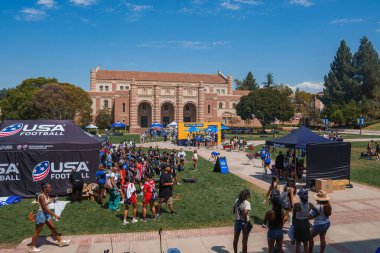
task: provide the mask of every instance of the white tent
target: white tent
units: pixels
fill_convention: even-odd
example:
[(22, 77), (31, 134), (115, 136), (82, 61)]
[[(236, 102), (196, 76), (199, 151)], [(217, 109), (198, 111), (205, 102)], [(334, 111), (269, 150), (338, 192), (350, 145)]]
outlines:
[(174, 121), (167, 125), (168, 127), (172, 127), (177, 128), (177, 123)]
[(98, 127), (92, 124), (87, 125), (85, 128), (88, 129), (98, 129)]

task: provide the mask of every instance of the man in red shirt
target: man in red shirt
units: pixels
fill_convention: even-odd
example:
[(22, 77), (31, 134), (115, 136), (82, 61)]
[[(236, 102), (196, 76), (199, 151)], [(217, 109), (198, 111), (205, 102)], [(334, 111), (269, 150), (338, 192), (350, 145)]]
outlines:
[(151, 209), (152, 215), (152, 219), (155, 220), (156, 218), (156, 212), (154, 204), (154, 201), (156, 197), (155, 191), (155, 182), (153, 178), (152, 180), (152, 174), (150, 173), (146, 173), (145, 178), (146, 176), (146, 182), (144, 183), (143, 190), (144, 194), (143, 201), (143, 216), (141, 221), (144, 222), (146, 222), (146, 209), (148, 204), (149, 204)]

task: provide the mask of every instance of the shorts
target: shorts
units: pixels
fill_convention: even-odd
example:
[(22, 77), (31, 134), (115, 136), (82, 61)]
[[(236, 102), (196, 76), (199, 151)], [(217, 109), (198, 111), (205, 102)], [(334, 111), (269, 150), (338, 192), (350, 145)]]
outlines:
[(282, 240), (283, 238), (283, 231), (280, 227), (280, 229), (269, 229), (267, 235), (267, 239), (272, 240)]
[(265, 162), (264, 165), (266, 166), (268, 166), (272, 163), (268, 162), (270, 163)]
[(45, 212), (39, 211), (38, 213), (37, 211), (35, 222), (37, 224), (39, 224), (47, 222), (50, 220), (51, 220), (50, 214)]
[(240, 233), (241, 231), (246, 232), (246, 231), (248, 232), (247, 230), (246, 223), (245, 221), (237, 220), (236, 219), (234, 227), (235, 231), (235, 232)]
[(126, 199), (124, 200), (124, 204), (125, 206), (129, 206), (137, 203), (136, 195), (134, 194), (133, 193), (130, 199)]
[(172, 205), (173, 203), (173, 197), (171, 196), (167, 198), (159, 198), (159, 204), (167, 203), (165, 204), (169, 205)]
[(145, 193), (144, 198), (143, 200), (144, 204), (148, 204), (153, 202), (152, 197), (152, 193)]
[(315, 225), (313, 225), (311, 229), (312, 229), (312, 232), (316, 235), (317, 235), (321, 234), (325, 232), (329, 229), (330, 225), (330, 222), (327, 222), (327, 223)]

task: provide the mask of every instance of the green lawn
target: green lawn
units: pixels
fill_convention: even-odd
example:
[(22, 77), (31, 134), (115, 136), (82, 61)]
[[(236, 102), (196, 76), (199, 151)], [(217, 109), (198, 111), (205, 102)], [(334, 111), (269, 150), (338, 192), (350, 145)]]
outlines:
[(375, 186), (380, 188), (380, 161), (376, 161), (376, 159), (371, 160), (365, 159), (360, 159), (360, 153), (366, 151), (367, 142), (356, 142), (351, 144), (351, 179), (358, 182)]
[[(56, 223), (59, 232), (64, 235), (83, 234), (112, 233), (143, 231), (156, 231), (160, 228), (167, 230), (186, 228), (193, 228), (227, 226), (233, 226), (232, 206), (240, 190), (246, 187), (250, 188), (252, 194), (250, 200), (253, 208), (252, 217), (255, 222), (261, 224), (265, 210), (262, 203), (264, 192), (247, 182), (232, 174), (221, 174), (212, 172), (213, 165), (200, 157), (198, 172), (192, 170), (191, 153), (188, 153), (185, 171), (179, 174), (179, 178), (191, 177), (195, 176), (199, 182), (195, 184), (184, 184), (175, 187), (174, 200), (174, 206), (178, 215), (173, 217), (167, 213), (167, 207), (163, 206), (163, 214), (155, 224), (150, 220), (146, 223), (139, 223), (122, 226), (123, 207), (119, 212), (114, 213), (105, 208), (100, 207), (96, 202), (88, 201), (67, 205), (62, 215), (62, 220)], [(26, 220), (26, 214), (32, 210), (31, 199), (24, 199), (21, 203), (0, 208), (0, 247), (12, 247), (21, 242), (24, 238), (31, 237), (35, 226)], [(49, 229), (45, 228), (41, 235), (50, 235)], [(138, 217), (141, 217), (141, 202), (138, 208)], [(150, 218), (150, 210), (147, 217)]]
[(367, 127), (365, 127), (365, 130), (380, 130), (380, 123), (378, 123)]

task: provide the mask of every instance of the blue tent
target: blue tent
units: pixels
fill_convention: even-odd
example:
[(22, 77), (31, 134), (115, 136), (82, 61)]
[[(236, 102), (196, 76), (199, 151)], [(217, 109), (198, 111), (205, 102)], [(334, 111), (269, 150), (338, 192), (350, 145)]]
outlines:
[(226, 126), (222, 125), (221, 128), (221, 130), (230, 130), (230, 128)]
[(278, 146), (288, 148), (295, 148), (306, 149), (306, 145), (309, 144), (333, 143), (335, 142), (325, 138), (314, 133), (306, 127), (303, 126), (287, 135), (286, 136), (266, 141), (266, 145), (274, 146)]
[(163, 126), (159, 123), (156, 122), (152, 124), (151, 127), (152, 128), (163, 128)]
[(116, 122), (111, 125), (113, 129), (114, 128), (126, 128), (124, 127), (128, 126), (123, 123), (119, 121)]
[(206, 127), (208, 128), (204, 129), (204, 132), (211, 132), (215, 133), (219, 131), (218, 130), (216, 127), (210, 126), (212, 127)]
[(191, 127), (187, 130), (185, 131), (188, 132), (193, 133), (194, 132), (198, 132), (201, 130), (198, 128), (193, 126)]

